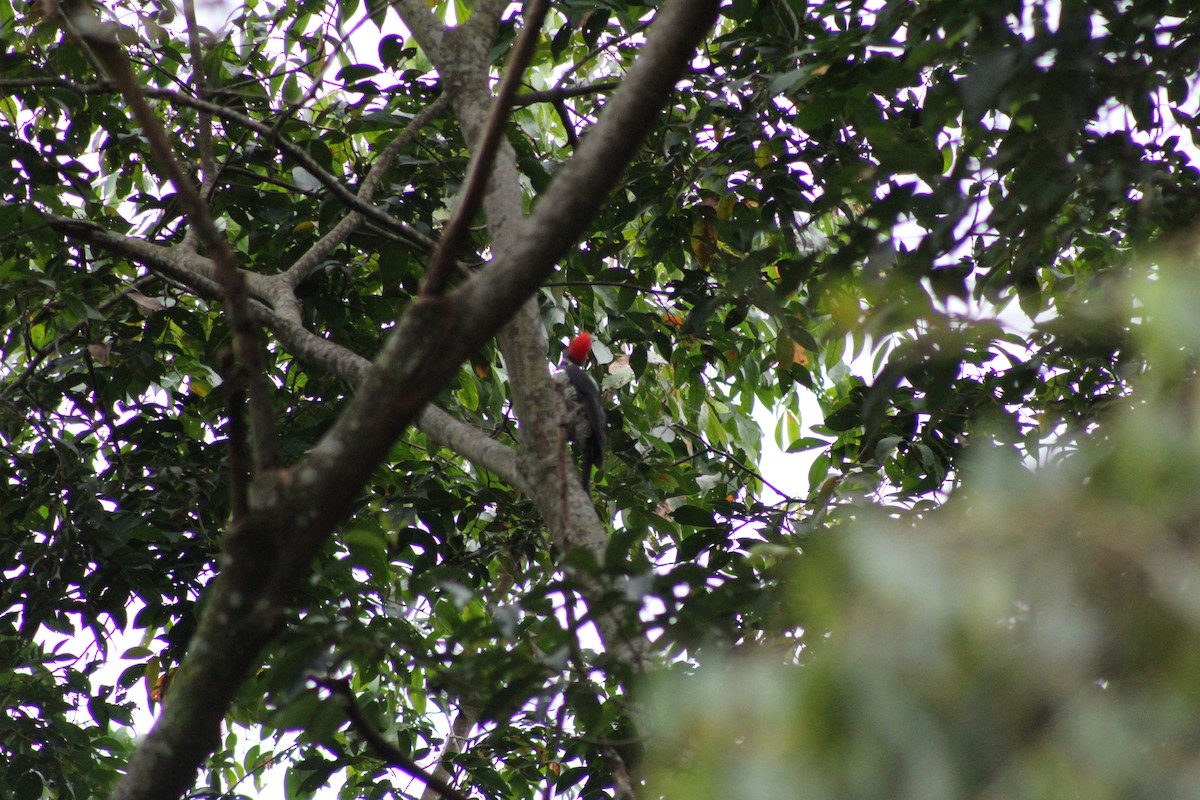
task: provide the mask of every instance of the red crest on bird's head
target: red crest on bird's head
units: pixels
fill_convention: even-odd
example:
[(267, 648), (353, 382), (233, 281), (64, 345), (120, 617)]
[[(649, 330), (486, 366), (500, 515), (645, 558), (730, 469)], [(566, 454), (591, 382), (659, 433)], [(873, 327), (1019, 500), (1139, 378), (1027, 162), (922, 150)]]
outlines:
[(566, 357), (572, 362), (581, 366), (586, 363), (590, 352), (593, 339), (590, 333), (585, 331), (580, 333), (571, 340), (566, 349)]

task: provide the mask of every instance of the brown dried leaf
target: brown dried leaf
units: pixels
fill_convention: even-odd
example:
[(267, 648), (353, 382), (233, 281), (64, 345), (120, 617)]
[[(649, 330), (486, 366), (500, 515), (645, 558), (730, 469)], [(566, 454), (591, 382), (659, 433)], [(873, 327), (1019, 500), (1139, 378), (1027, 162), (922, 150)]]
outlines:
[(97, 344), (91, 344), (87, 346), (88, 352), (93, 360), (102, 367), (108, 364), (112, 349), (112, 345), (108, 343), (99, 343)]
[(150, 314), (163, 310), (165, 306), (162, 302), (154, 298), (144, 295), (139, 292), (133, 291), (128, 294), (129, 298), (142, 309), (145, 313)]

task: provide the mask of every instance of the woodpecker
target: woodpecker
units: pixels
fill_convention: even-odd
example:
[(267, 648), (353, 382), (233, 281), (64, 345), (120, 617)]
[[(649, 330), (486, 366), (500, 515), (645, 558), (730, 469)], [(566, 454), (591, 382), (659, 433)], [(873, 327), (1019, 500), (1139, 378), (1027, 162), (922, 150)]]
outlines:
[(602, 466), (604, 445), (606, 440), (605, 416), (598, 384), (584, 369), (589, 356), (593, 337), (588, 332), (581, 332), (571, 340), (566, 349), (564, 362), (558, 376), (560, 384), (566, 383), (564, 393), (567, 403), (566, 423), (569, 437), (580, 451), (582, 484), (585, 491), (589, 491), (592, 468)]

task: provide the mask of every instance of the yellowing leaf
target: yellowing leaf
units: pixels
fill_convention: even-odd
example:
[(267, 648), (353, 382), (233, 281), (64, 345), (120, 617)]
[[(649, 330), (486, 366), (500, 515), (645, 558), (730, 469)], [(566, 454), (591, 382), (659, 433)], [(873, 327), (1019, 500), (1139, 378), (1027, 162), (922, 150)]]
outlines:
[(736, 204), (736, 198), (731, 192), (723, 197), (718, 203), (716, 209), (717, 218), (722, 221), (728, 221), (731, 217)]
[(692, 251), (702, 268), (708, 268), (715, 251), (711, 245), (716, 241), (715, 232), (707, 222), (700, 220), (695, 223), (690, 243)]
[(774, 159), (772, 147), (769, 143), (765, 142), (755, 148), (755, 159), (756, 165), (760, 168), (766, 168)]

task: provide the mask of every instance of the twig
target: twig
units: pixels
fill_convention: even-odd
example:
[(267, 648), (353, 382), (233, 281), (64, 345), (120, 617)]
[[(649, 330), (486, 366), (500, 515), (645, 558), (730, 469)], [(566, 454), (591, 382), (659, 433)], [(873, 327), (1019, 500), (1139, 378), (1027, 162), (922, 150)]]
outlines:
[(352, 726), (382, 760), (426, 784), (448, 800), (470, 800), (469, 796), (462, 793), (445, 781), (421, 767), (417, 762), (386, 739), (376, 730), (357, 703), (348, 679), (326, 679), (314, 678), (314, 682), (341, 700), (346, 710), (347, 716)]
[(549, 89), (523, 92), (514, 96), (513, 101), (513, 107), (522, 107), (538, 103), (548, 102), (553, 103), (576, 97), (599, 93), (615, 89), (621, 85), (619, 81), (613, 80), (611, 81), (603, 81), (592, 84), (563, 87), (556, 87)]
[[(260, 135), (301, 166), (345, 205), (360, 212), (366, 217), (398, 233), (410, 245), (427, 252), (435, 248), (436, 242), (375, 206), (361, 200), (334, 176), (326, 171), (302, 148), (281, 135), (275, 134), (272, 127), (219, 104), (199, 99), (173, 90), (160, 88), (145, 88), (142, 93), (145, 97), (171, 101), (198, 111), (207, 111), (224, 120), (246, 128)], [(33, 78), (13, 80), (0, 78), (0, 89), (22, 87), (55, 86), (85, 93), (110, 92), (119, 88), (106, 81), (84, 84), (58, 78), (46, 79)]]
[(674, 291), (652, 288), (626, 282), (616, 281), (589, 280), (587, 281), (556, 281), (543, 283), (543, 287), (556, 287), (567, 288), (575, 286), (604, 286), (630, 289), (640, 292), (665, 296), (674, 296)]
[(578, 145), (579, 139), (570, 116), (570, 112), (565, 101), (561, 99), (557, 99), (552, 102), (553, 107), (560, 118), (563, 125), (568, 146), (573, 150)]
[[(337, 23), (337, 36), (330, 36), (327, 30), (335, 25), (336, 14), (330, 14), (320, 30), (321, 41), (317, 50), (321, 55), (305, 63), (305, 67), (322, 60), (326, 65), (343, 55), (354, 34), (370, 20), (371, 14), (363, 15), (349, 31), (343, 32)], [(272, 138), (277, 137), (285, 123), (294, 118), (296, 113), (315, 98), (324, 81), (322, 71), (317, 70), (315, 75), (310, 76), (313, 82), (303, 97), (278, 114), (278, 118), (272, 132)], [(325, 45), (332, 38), (336, 43), (329, 54), (325, 54)], [(350, 52), (353, 58), (353, 47)]]
[(559, 78), (558, 85), (560, 86), (576, 72), (602, 52), (621, 43), (646, 30), (650, 24), (647, 20), (634, 28), (621, 35), (603, 43), (598, 44), (581, 59), (566, 70)]
[(765, 486), (771, 489), (789, 502), (804, 503), (801, 499), (795, 498), (779, 489), (764, 478), (762, 474), (745, 464), (728, 452), (712, 445), (698, 432), (679, 424), (671, 426), (697, 439), (707, 451), (718, 454), (732, 463), (739, 469), (756, 478)]

